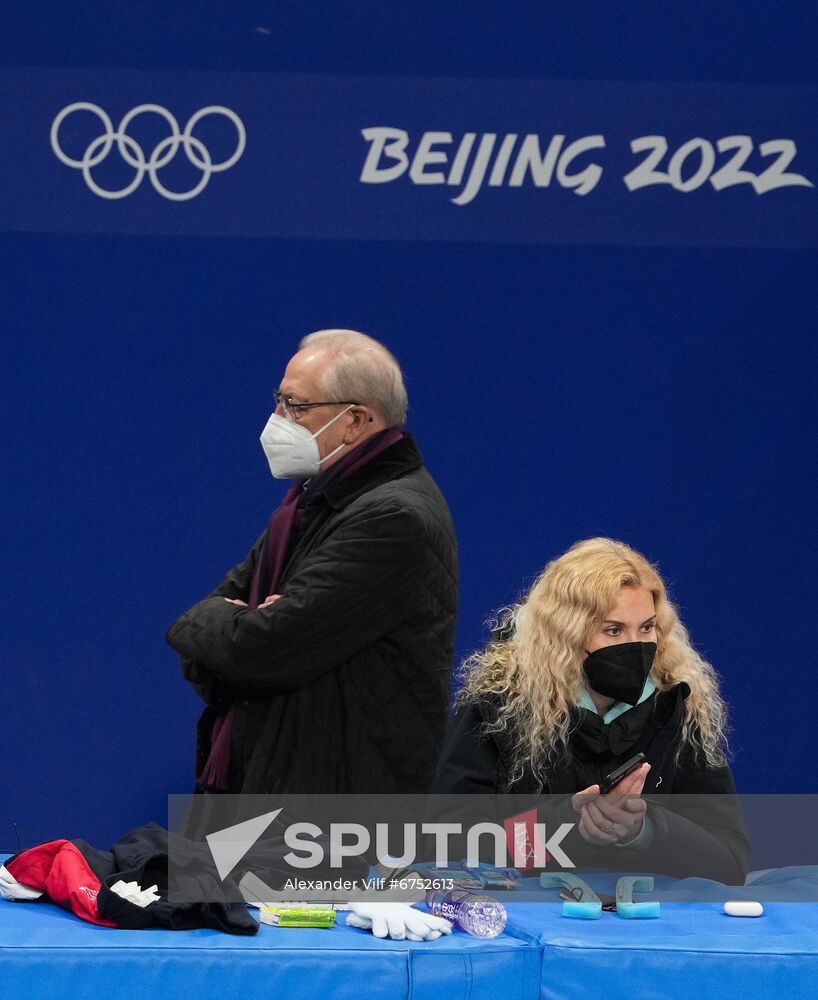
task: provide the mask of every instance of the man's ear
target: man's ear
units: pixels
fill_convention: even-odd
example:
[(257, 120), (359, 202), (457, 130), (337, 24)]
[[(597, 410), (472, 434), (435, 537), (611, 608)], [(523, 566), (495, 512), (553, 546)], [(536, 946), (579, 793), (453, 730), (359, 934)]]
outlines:
[(352, 411), (353, 421), (349, 429), (355, 431), (355, 440), (365, 430), (367, 425), (374, 420), (373, 416), (365, 409), (356, 409)]

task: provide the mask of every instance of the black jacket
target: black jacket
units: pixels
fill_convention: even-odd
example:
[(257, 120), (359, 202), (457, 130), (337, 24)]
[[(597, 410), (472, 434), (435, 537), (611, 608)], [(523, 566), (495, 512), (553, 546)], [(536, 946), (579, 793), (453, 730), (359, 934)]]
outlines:
[(456, 543), (448, 507), (408, 434), (359, 471), (309, 497), (278, 588), (283, 597), (266, 608), (252, 611), (224, 601), (224, 597), (247, 599), (253, 573), (266, 539), (266, 533), (209, 597), (191, 608), (169, 628), (167, 640), (182, 656), (183, 673), (209, 705), (198, 727), (197, 775), (209, 753), (213, 723), (219, 708), (236, 703), (230, 791), (253, 793), (423, 792), (428, 789), (443, 733), (449, 692), (457, 597)]
[(648, 871), (681, 877), (698, 876), (732, 884), (744, 884), (750, 849), (729, 765), (708, 768), (680, 738), (689, 686), (681, 684), (653, 695), (606, 726), (596, 714), (579, 707), (575, 711), (568, 752), (551, 767), (536, 775), (530, 770), (512, 782), (512, 738), (506, 734), (486, 734), (485, 727), (497, 718), (497, 702), (490, 699), (460, 707), (449, 724), (432, 790), (441, 794), (546, 795), (538, 803), (549, 833), (561, 822), (577, 824), (578, 818), (569, 801), (572, 794), (595, 783), (628, 758), (643, 751), (651, 768), (644, 788), (652, 837), (646, 848), (602, 848), (586, 843), (575, 828), (561, 843), (576, 867), (612, 867), (622, 870)]
[[(97, 921), (109, 921), (124, 929), (162, 928), (180, 930), (208, 927), (235, 934), (255, 934), (259, 926), (248, 910), (238, 885), (245, 873), (251, 872), (272, 890), (283, 892), (288, 880), (305, 874), (284, 861), (291, 850), (281, 837), (267, 835), (258, 840), (235, 865), (229, 876), (221, 878), (208, 845), (195, 842), (150, 822), (130, 831), (107, 851), (95, 848), (83, 840), (57, 842), (72, 845), (81, 856), (81, 864), (72, 859), (54, 861), (53, 843), (35, 846), (5, 861), (11, 872), (21, 863), (26, 871), (37, 873), (37, 887), (48, 891), (52, 866), (59, 871), (55, 881), (60, 891), (59, 904), (89, 920), (87, 902), (78, 908), (72, 901), (84, 894), (95, 902)], [(358, 883), (368, 875), (368, 865), (360, 858), (345, 858), (343, 869), (332, 868), (324, 861), (309, 872), (311, 879), (344, 879)], [(120, 881), (137, 883), (142, 890), (155, 886), (158, 899), (144, 907), (122, 897), (110, 887)], [(100, 883), (97, 891), (87, 884), (93, 875)]]

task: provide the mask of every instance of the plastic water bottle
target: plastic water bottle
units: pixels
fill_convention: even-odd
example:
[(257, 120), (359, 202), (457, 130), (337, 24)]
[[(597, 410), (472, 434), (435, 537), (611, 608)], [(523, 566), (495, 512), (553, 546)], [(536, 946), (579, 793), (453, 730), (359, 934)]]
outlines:
[(426, 905), (435, 916), (446, 918), (462, 930), (473, 936), (483, 938), (494, 938), (504, 931), (507, 919), (507, 911), (502, 904), (489, 895), (473, 893), (468, 890), (456, 890), (447, 891), (437, 890), (429, 891), (426, 896)]

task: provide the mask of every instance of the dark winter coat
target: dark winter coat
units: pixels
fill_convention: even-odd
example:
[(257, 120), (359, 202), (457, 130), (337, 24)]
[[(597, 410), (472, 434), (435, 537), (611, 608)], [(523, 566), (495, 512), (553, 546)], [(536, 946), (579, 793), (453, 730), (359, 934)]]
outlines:
[(230, 791), (256, 793), (424, 792), (428, 789), (443, 734), (449, 693), (457, 597), (457, 566), (455, 538), (448, 508), (408, 434), (365, 466), (340, 482), (333, 482), (308, 501), (278, 588), (282, 598), (264, 609), (252, 610), (226, 602), (223, 597), (246, 599), (266, 533), (209, 597), (194, 606), (169, 628), (167, 640), (182, 656), (183, 673), (209, 704), (198, 727), (197, 775), (209, 753), (212, 727), (218, 708), (236, 702)]
[[(149, 823), (131, 830), (107, 851), (96, 849), (83, 840), (58, 840), (35, 846), (7, 860), (4, 865), (14, 878), (45, 893), (46, 897), (93, 923), (129, 929), (156, 927), (179, 930), (207, 927), (235, 934), (255, 934), (259, 926), (250, 914), (238, 884), (249, 871), (275, 892), (284, 890), (288, 879), (305, 874), (289, 865), (285, 859), (291, 849), (280, 836), (267, 835), (256, 841), (234, 865), (229, 877), (220, 876), (210, 847)], [(344, 858), (344, 869), (332, 868), (324, 861), (309, 872), (312, 879), (345, 879), (359, 883), (368, 873), (368, 865), (360, 858)], [(118, 894), (110, 888), (120, 881), (137, 883), (142, 890), (153, 886), (159, 898), (144, 907)]]
[(569, 802), (572, 794), (597, 782), (636, 753), (644, 753), (651, 767), (644, 788), (652, 837), (646, 848), (601, 848), (584, 841), (575, 827), (562, 843), (566, 853), (578, 867), (602, 867), (710, 878), (730, 884), (744, 884), (750, 849), (729, 765), (711, 769), (680, 739), (689, 687), (682, 683), (667, 691), (657, 692), (607, 725), (596, 714), (583, 708), (576, 709), (567, 753), (554, 765), (536, 775), (530, 770), (512, 781), (512, 740), (508, 734), (488, 734), (485, 727), (497, 718), (497, 702), (490, 699), (460, 707), (449, 724), (432, 790), (442, 794), (546, 794), (540, 803), (550, 833), (562, 822), (576, 824), (579, 818)]

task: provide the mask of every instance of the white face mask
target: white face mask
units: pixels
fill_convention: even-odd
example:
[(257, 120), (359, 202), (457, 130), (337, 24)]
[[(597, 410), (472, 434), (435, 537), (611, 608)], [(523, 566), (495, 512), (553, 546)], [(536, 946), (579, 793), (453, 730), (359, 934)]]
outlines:
[(316, 438), (347, 412), (352, 406), (348, 406), (312, 435), (304, 426), (273, 413), (262, 432), (260, 440), (272, 474), (275, 478), (286, 479), (310, 478), (318, 473), (322, 464), (339, 452), (346, 444), (342, 443), (321, 459)]

